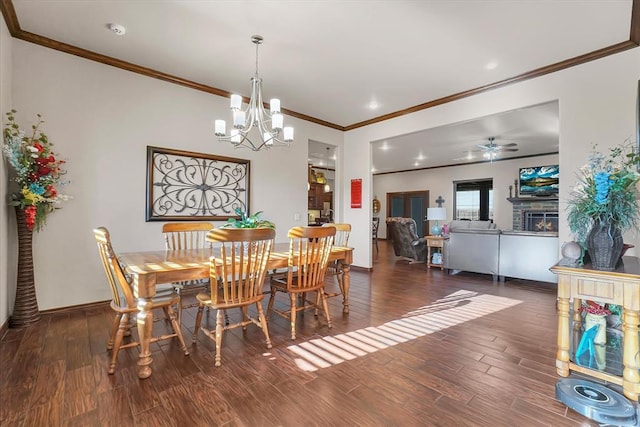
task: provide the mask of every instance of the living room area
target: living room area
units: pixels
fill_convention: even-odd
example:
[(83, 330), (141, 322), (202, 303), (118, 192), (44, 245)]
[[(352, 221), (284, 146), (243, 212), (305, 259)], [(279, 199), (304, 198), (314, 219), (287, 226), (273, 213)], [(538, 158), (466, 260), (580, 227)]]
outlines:
[[(45, 316), (37, 326), (21, 329), (8, 328), (16, 289), (18, 242), (14, 207), (2, 203), (0, 218), (0, 424), (15, 425), (480, 425), (597, 425), (555, 400), (558, 316), (556, 283), (511, 273), (503, 284), (483, 272), (461, 270), (459, 274), (397, 260), (385, 229), (385, 194), (407, 190), (429, 190), (429, 208), (443, 198), (447, 225), (454, 221), (455, 182), (492, 179), (493, 222), (502, 240), (528, 223), (537, 224), (555, 209), (553, 245), (543, 252), (557, 262), (563, 242), (574, 240), (565, 212), (576, 174), (587, 162), (592, 143), (605, 151), (636, 134), (640, 64), (640, 1), (614, 2), (611, 7), (595, 2), (547, 2), (536, 7), (574, 9), (568, 16), (589, 15), (571, 33), (563, 25), (553, 32), (574, 41), (552, 59), (550, 46), (536, 50), (516, 45), (512, 67), (492, 72), (475, 55), (451, 54), (465, 47), (478, 54), (510, 37), (505, 32), (492, 43), (462, 43), (445, 50), (446, 58), (473, 60), (473, 66), (453, 67), (437, 59), (431, 41), (452, 42), (467, 31), (455, 24), (448, 35), (421, 36), (420, 49), (406, 49), (393, 29), (436, 30), (424, 20), (405, 25), (416, 13), (390, 20), (384, 10), (395, 14), (416, 7), (450, 8), (453, 2), (340, 2), (324, 4), (326, 12), (282, 19), (299, 8), (320, 8), (322, 2), (163, 2), (154, 20), (137, 2), (105, 2), (97, 13), (89, 2), (39, 2), (3, 0), (0, 4), (4, 19), (0, 27), (0, 104), (3, 113), (16, 107), (18, 120), (27, 128), (37, 113), (44, 115), (46, 131), (68, 170), (63, 191), (71, 197), (34, 237), (33, 254), (37, 301)], [(111, 296), (90, 230), (102, 225), (113, 231), (113, 243), (122, 253), (163, 250), (162, 221), (147, 221), (148, 146), (241, 160), (250, 166), (247, 210), (276, 223), (276, 242), (286, 242), (288, 229), (309, 224), (309, 141), (318, 141), (335, 148), (336, 165), (332, 180), (331, 219), (351, 225), (351, 311), (342, 314), (340, 297), (330, 299), (333, 328), (311, 314), (299, 318), (299, 338), (290, 340), (288, 319), (270, 318), (273, 348), (267, 350), (257, 329), (232, 331), (225, 339), (222, 367), (215, 367), (215, 344), (200, 336), (186, 357), (173, 340), (151, 344), (154, 375), (144, 380), (138, 379), (138, 350), (122, 350), (115, 375), (108, 376), (109, 353), (106, 348), (113, 319), (108, 303)], [(376, 142), (543, 105), (555, 106), (557, 149), (527, 157), (382, 173), (374, 171)], [(269, 29), (259, 58), (266, 91), (282, 97), (284, 121), (295, 126), (295, 139), (289, 146), (260, 151), (242, 150), (217, 138), (213, 120), (231, 117), (228, 95), (237, 90), (246, 97), (254, 65), (249, 38), (263, 17), (276, 17), (263, 22)], [(561, 175), (555, 206), (523, 206), (521, 201), (544, 204), (550, 201), (518, 194), (514, 184), (521, 168), (558, 164)], [(141, 26), (118, 36), (107, 24), (109, 6), (124, 10)], [(463, 6), (446, 23), (466, 22), (484, 36), (492, 32)], [(609, 32), (592, 30), (612, 8), (625, 18)], [(378, 248), (371, 243), (372, 205), (375, 195), (381, 203)], [(0, 161), (0, 200), (10, 200), (10, 164)], [(194, 336), (195, 310), (186, 310), (182, 330), (188, 341)], [(535, 8), (529, 14), (513, 13), (520, 23), (531, 23), (531, 13), (550, 26), (549, 14)], [(639, 256), (640, 235), (628, 231), (624, 241), (635, 245), (626, 255)], [(228, 14), (249, 6), (262, 10), (245, 20)], [(189, 45), (180, 36), (196, 28), (203, 32)], [(492, 134), (488, 129), (468, 144), (474, 148)], [(380, 93), (392, 94), (395, 101), (384, 106)], [(384, 19), (375, 28), (370, 25), (370, 13)], [(435, 66), (448, 84), (429, 76)], [(206, 7), (223, 8), (216, 13), (194, 13)], [(186, 66), (193, 58), (200, 62), (199, 72)], [(140, 31), (153, 23), (161, 28), (154, 33)], [(170, 331), (166, 323), (156, 322), (160, 332)], [(528, 251), (516, 243), (515, 257)], [(534, 270), (548, 272), (548, 260)], [(281, 23), (295, 25), (298, 37)], [(429, 146), (434, 153), (440, 141), (432, 140)], [(202, 321), (214, 325), (214, 313)], [(396, 76), (409, 70), (411, 79)], [(239, 310), (230, 319), (240, 321)]]
[[(512, 277), (539, 281), (556, 282), (556, 277), (547, 270), (559, 259), (559, 203), (558, 194), (562, 177), (572, 182), (575, 178), (571, 173), (564, 177), (559, 171), (559, 121), (558, 102), (554, 101), (431, 129), (372, 144), (373, 161), (376, 172), (373, 176), (373, 193), (379, 198), (381, 208), (374, 214), (380, 221), (379, 237), (384, 238), (388, 236), (386, 223), (389, 217), (400, 216), (414, 217), (420, 237), (433, 235), (432, 227), (436, 222), (447, 228), (442, 255), (445, 269), (456, 272), (462, 270), (493, 275), (494, 279)], [(435, 140), (441, 142), (438, 151), (428, 153), (428, 166), (423, 167), (418, 160), (412, 165), (417, 150)], [(530, 185), (525, 174), (544, 169), (552, 181)], [(414, 195), (408, 211), (404, 212), (390, 194)], [(437, 222), (430, 218), (428, 213), (436, 205), (441, 214)], [(492, 131), (492, 145), (488, 145), (482, 136)], [(420, 191), (426, 195), (422, 209), (418, 209)], [(405, 167), (396, 166), (402, 161), (388, 156), (405, 157)], [(491, 224), (489, 232), (482, 221)], [(393, 166), (401, 171), (395, 172), (389, 169)], [(427, 250), (420, 250), (423, 259)]]

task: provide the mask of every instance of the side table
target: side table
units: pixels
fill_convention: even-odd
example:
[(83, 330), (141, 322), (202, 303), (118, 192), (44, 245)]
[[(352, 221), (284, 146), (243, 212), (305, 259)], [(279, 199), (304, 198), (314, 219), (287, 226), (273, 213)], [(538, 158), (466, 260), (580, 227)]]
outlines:
[[(614, 271), (600, 271), (591, 269), (589, 263), (581, 267), (563, 265), (563, 260), (550, 268), (558, 277), (558, 324), (556, 370), (559, 376), (568, 377), (571, 370), (622, 386), (624, 396), (637, 403), (640, 393), (640, 365), (638, 357), (639, 346), (640, 276), (640, 260), (636, 257), (622, 257), (622, 264)], [(571, 324), (573, 320), (573, 332), (580, 331), (582, 319), (578, 310), (583, 300), (590, 300), (621, 305), (623, 309), (623, 344), (622, 353), (623, 371), (621, 376), (580, 365), (572, 357), (575, 351), (570, 344), (573, 337)], [(573, 310), (573, 319), (570, 319), (572, 304)]]
[[(427, 257), (427, 268), (431, 268), (433, 267), (443, 269), (444, 245), (444, 241), (448, 239), (448, 237), (440, 236), (431, 236), (426, 236), (427, 250), (428, 250)], [(433, 257), (436, 253), (440, 253), (440, 263), (434, 263)], [(435, 250), (432, 253), (432, 248)]]

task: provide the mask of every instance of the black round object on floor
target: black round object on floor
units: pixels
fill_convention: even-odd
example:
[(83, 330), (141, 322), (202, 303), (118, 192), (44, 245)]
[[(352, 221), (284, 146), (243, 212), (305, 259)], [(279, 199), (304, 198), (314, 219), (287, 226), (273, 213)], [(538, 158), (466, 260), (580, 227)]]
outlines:
[(556, 398), (575, 411), (599, 423), (617, 426), (638, 426), (638, 422), (636, 410), (633, 404), (622, 395), (602, 385), (586, 380), (574, 378), (567, 378), (559, 380), (556, 384)]

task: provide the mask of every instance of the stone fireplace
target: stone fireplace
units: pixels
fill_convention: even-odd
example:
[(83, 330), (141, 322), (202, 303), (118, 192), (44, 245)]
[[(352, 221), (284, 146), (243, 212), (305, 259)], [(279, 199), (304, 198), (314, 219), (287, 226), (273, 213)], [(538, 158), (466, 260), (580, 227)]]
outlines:
[(523, 210), (521, 223), (522, 231), (543, 232), (558, 232), (558, 211)]
[(517, 198), (507, 198), (513, 205), (513, 231), (519, 231), (546, 232), (558, 232), (558, 199), (555, 197), (519, 197)]

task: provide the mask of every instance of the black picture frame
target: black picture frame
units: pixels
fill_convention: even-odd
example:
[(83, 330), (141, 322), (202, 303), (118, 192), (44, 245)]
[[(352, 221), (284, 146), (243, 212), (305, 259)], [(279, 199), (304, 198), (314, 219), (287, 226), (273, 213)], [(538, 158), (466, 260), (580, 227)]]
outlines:
[(245, 212), (250, 212), (250, 160), (151, 146), (147, 146), (146, 217), (146, 221), (224, 221), (230, 218), (239, 218), (235, 211), (236, 207)]

